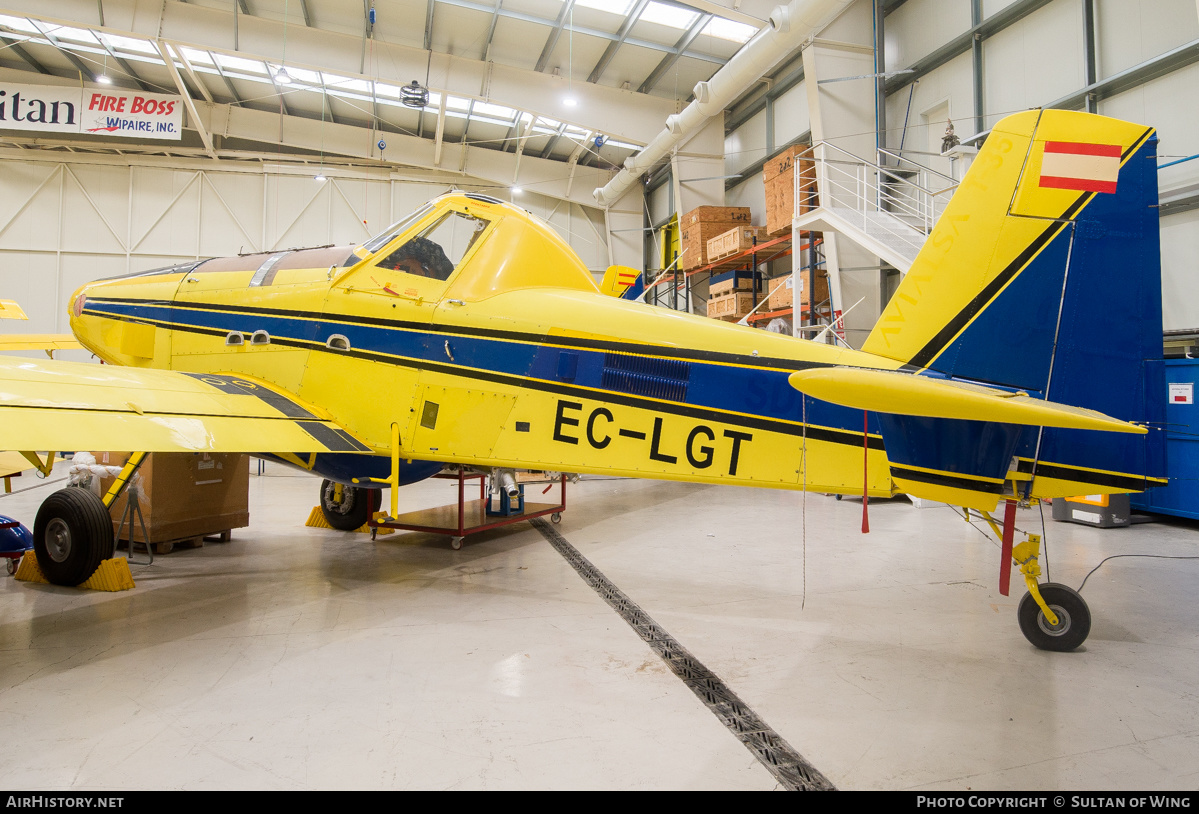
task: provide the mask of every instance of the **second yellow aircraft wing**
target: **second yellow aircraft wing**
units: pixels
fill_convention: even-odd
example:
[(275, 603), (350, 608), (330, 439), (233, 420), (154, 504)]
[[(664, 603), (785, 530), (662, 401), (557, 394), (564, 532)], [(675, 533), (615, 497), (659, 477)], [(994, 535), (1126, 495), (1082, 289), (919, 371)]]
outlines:
[(23, 350), (55, 350), (78, 349), (83, 347), (72, 334), (1, 334), (0, 339), (0, 352)]
[(371, 450), (314, 407), (301, 403), (289, 394), (246, 376), (201, 374), (55, 361), (44, 362), (0, 356), (0, 450), (53, 450), (108, 449), (146, 451), (273, 452), (367, 452)]
[(880, 370), (842, 367), (802, 370), (788, 376), (790, 384), (801, 392), (818, 399), (853, 408), (885, 413), (1039, 426), (1145, 434), (1145, 428), (1094, 411), (973, 384)]

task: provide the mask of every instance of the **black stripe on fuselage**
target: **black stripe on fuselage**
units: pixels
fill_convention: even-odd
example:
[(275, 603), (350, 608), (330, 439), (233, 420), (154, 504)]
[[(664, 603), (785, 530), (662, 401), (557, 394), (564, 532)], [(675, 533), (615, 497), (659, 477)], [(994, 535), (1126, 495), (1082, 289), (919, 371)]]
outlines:
[(1124, 475), (1055, 464), (1047, 464), (1042, 462), (1035, 465), (1035, 476), (1134, 491), (1141, 491), (1157, 485), (1165, 485), (1145, 476)]
[[(666, 402), (609, 391), (597, 390), (506, 374), (357, 349), (333, 350), (318, 342), (272, 337), (270, 344), (327, 353), (442, 373), (449, 375), (605, 402), (677, 415), (801, 437), (805, 436), (804, 424), (790, 422), (671, 402)], [(854, 431), (811, 426), (806, 429), (806, 436), (813, 440), (862, 447), (862, 434)], [(226, 331), (138, 317), (136, 321), (157, 325), (167, 329), (218, 337), (226, 337)], [(869, 449), (884, 450), (882, 437), (870, 434), (866, 443)], [(133, 321), (129, 318), (91, 311), (84, 307), (85, 314), (121, 321)], [(168, 303), (155, 303), (164, 307)], [(146, 301), (130, 301), (142, 304)]]
[[(774, 368), (793, 371), (834, 366), (830, 363), (757, 356), (598, 339), (593, 339), (465, 326), (454, 326), (383, 318), (275, 308), (231, 306), (208, 303), (97, 297), (88, 297), (87, 302), (107, 303), (290, 318), (328, 323), (346, 323), (431, 333), (448, 334), (547, 345), (626, 353), (672, 359), (681, 359), (756, 368)], [(92, 312), (92, 314), (117, 319), (121, 317)]]
[(946, 473), (934, 473), (921, 470), (915, 470), (893, 464), (890, 468), (893, 477), (935, 485), (980, 492), (991, 494), (1001, 494), (1005, 485), (1001, 482), (988, 482), (956, 476)]

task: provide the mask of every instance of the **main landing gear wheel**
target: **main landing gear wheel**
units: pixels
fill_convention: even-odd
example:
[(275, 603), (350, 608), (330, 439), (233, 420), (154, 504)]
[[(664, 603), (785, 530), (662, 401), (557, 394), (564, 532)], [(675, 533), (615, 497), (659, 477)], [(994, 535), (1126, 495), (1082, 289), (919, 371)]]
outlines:
[(113, 556), (115, 543), (112, 522), (108, 511), (100, 498), (88, 490), (80, 487), (69, 487), (51, 494), (41, 505), (36, 516), (33, 532), (33, 545), (39, 567), (49, 582), (59, 585), (75, 586), (85, 581), (95, 572), (101, 561)]
[(345, 531), (352, 531), (362, 527), (381, 504), (382, 490), (347, 486), (341, 486), (341, 500), (336, 499), (338, 483), (325, 479), (321, 486), (321, 510), (326, 520), (332, 528)]
[(1091, 619), (1089, 608), (1080, 594), (1067, 586), (1055, 583), (1044, 583), (1039, 588), (1042, 597), (1059, 620), (1056, 626), (1049, 624), (1043, 612), (1030, 593), (1026, 593), (1019, 604), (1018, 618), (1021, 631), (1030, 642), (1039, 649), (1062, 652), (1072, 651), (1082, 644), (1089, 634)]

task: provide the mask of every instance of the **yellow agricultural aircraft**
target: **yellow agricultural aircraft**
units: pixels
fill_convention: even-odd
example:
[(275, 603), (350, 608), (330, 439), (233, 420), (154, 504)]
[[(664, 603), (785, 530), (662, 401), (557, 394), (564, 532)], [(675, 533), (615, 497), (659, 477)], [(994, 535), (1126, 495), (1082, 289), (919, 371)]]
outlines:
[[(397, 489), (452, 464), (502, 473), (517, 468), (885, 496), (903, 493), (989, 512), (1007, 500), (1004, 575), (1019, 565), (1029, 590), (1018, 612), (1023, 632), (1037, 647), (1068, 651), (1084, 641), (1090, 626), (1089, 609), (1078, 594), (1062, 585), (1038, 584), (1037, 539), (1009, 548), (1016, 502), (1072, 495), (1137, 491), (1164, 482), (1164, 374), (1152, 363), (1162, 352), (1155, 149), (1153, 128), (1081, 113), (1051, 110), (1017, 114), (998, 123), (861, 351), (843, 349), (606, 296), (568, 245), (546, 224), (516, 206), (470, 192), (441, 196), (363, 245), (287, 251), (206, 260), (90, 283), (70, 303), (72, 332), (105, 366), (0, 357), (0, 450), (82, 449), (247, 452), (286, 461), (323, 477), (322, 506), (343, 528), (361, 525), (388, 484), (395, 517)], [(113, 551), (105, 505), (84, 489), (64, 489), (46, 498), (35, 523), (35, 551), (46, 577), (59, 584), (79, 584)]]

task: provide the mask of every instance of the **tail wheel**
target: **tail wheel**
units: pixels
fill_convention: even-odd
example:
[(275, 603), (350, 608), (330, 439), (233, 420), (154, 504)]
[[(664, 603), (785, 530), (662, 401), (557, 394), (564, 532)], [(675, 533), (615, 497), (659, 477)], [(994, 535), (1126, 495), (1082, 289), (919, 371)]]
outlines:
[(374, 512), (378, 510), (381, 503), (381, 490), (346, 486), (342, 486), (340, 500), (337, 496), (338, 484), (330, 480), (323, 480), (321, 487), (321, 510), (326, 520), (332, 528), (345, 531), (353, 531), (363, 526)]
[(85, 488), (69, 487), (51, 494), (42, 504), (36, 516), (33, 532), (33, 546), (39, 567), (50, 583), (71, 586), (80, 584), (94, 573), (102, 560), (112, 557), (114, 552), (114, 535), (111, 517), (101, 499)]
[(1050, 625), (1043, 612), (1030, 593), (1026, 593), (1019, 604), (1018, 618), (1021, 631), (1030, 642), (1039, 649), (1062, 652), (1072, 651), (1082, 644), (1090, 633), (1091, 615), (1088, 606), (1080, 594), (1067, 586), (1055, 583), (1046, 583), (1039, 587), (1042, 597), (1058, 619), (1058, 625)]

